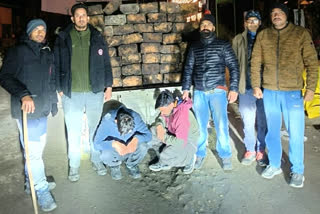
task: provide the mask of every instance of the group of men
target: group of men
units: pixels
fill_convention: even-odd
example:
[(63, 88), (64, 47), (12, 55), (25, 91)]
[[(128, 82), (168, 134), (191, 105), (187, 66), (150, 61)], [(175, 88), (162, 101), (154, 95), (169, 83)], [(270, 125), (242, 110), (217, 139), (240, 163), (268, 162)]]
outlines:
[[(183, 167), (183, 174), (190, 174), (195, 169), (200, 169), (204, 163), (208, 138), (207, 127), (211, 113), (217, 135), (216, 148), (224, 170), (232, 170), (231, 153), (228, 125), (227, 105), (236, 101), (239, 93), (239, 109), (243, 120), (244, 140), (246, 151), (241, 163), (248, 166), (256, 160), (260, 166), (267, 166), (262, 173), (262, 177), (269, 179), (281, 173), (281, 156), (282, 152), (280, 136), (282, 116), (289, 134), (289, 157), (292, 165), (290, 187), (303, 187), (304, 177), (304, 140), (304, 119), (303, 100), (312, 100), (316, 85), (318, 61), (316, 52), (310, 35), (307, 30), (288, 22), (288, 10), (285, 5), (277, 3), (269, 10), (272, 26), (257, 33), (261, 24), (261, 17), (258, 11), (248, 11), (245, 17), (245, 31), (234, 38), (232, 44), (217, 38), (215, 34), (215, 18), (210, 14), (205, 14), (200, 23), (200, 40), (191, 44), (187, 55), (182, 82), (183, 97), (177, 99), (170, 91), (166, 90), (160, 93), (155, 102), (155, 108), (160, 112), (154, 123), (148, 127), (138, 113), (119, 102), (111, 100), (112, 88), (112, 75), (108, 48), (102, 35), (88, 23), (89, 19), (87, 6), (81, 3), (73, 6), (71, 10), (72, 24), (58, 34), (53, 53), (46, 44), (47, 23), (40, 19), (31, 20), (27, 25), (26, 34), (20, 45), (8, 51), (0, 75), (0, 85), (11, 94), (11, 105), (12, 117), (16, 119), (20, 135), (20, 143), (24, 146), (21, 109), (28, 114), (27, 126), (29, 131), (30, 169), (25, 166), (26, 188), (30, 193), (27, 172), (31, 169), (39, 205), (43, 211), (51, 211), (57, 207), (50, 191), (56, 185), (47, 182), (42, 157), (43, 150), (46, 144), (47, 118), (51, 111), (53, 117), (57, 112), (57, 93), (61, 96), (67, 133), (69, 166), (68, 179), (72, 182), (79, 181), (81, 127), (83, 113), (87, 115), (92, 166), (98, 175), (106, 175), (109, 166), (112, 179), (118, 180), (122, 178), (120, 166), (124, 161), (130, 176), (136, 179), (141, 177), (138, 165), (144, 158), (150, 148), (155, 149), (158, 156), (158, 162), (150, 165), (149, 169), (153, 171), (169, 170), (173, 167)], [(303, 97), (301, 91), (303, 86), (302, 73), (304, 66), (307, 70), (307, 89)], [(226, 80), (226, 66), (230, 74), (230, 86)], [(189, 94), (193, 84), (192, 102)], [(267, 147), (269, 164), (265, 160)]]

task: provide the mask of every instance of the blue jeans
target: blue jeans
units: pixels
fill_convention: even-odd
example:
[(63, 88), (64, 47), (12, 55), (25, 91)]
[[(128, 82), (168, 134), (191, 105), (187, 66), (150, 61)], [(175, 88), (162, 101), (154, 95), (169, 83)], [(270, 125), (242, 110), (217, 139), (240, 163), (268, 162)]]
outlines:
[(210, 111), (214, 122), (217, 138), (216, 147), (219, 157), (224, 158), (230, 158), (232, 154), (231, 153), (231, 148), (229, 140), (229, 132), (227, 110), (227, 106), (228, 104), (226, 91), (222, 89), (215, 89), (207, 92), (195, 90), (194, 92), (193, 109), (195, 113), (199, 126), (200, 132), (200, 136), (198, 144), (198, 149), (196, 155), (200, 157), (206, 157), (206, 144), (208, 136), (208, 132), (207, 128), (210, 114)]
[(69, 166), (75, 168), (80, 167), (81, 151), (80, 147), (81, 135), (83, 120), (83, 115), (85, 111), (87, 117), (89, 133), (89, 139), (91, 155), (91, 161), (95, 163), (101, 162), (100, 157), (100, 152), (95, 150), (93, 146), (93, 138), (97, 127), (101, 117), (102, 112), (104, 95), (103, 92), (96, 93), (88, 92), (71, 92), (71, 98), (63, 95), (62, 99), (65, 121), (66, 126), (67, 130), (68, 144), (68, 150)]
[(265, 89), (263, 94), (264, 98), (264, 103), (265, 111), (267, 118), (268, 131), (266, 137), (266, 143), (268, 150), (268, 154), (270, 165), (274, 167), (279, 168), (281, 165), (282, 148), (281, 143), (280, 132), (282, 124), (282, 119), (281, 114), (283, 115), (283, 119), (289, 134), (289, 159), (292, 165), (291, 170), (293, 173), (304, 174), (304, 124), (304, 113), (303, 98), (300, 91), (277, 91), (269, 90)]
[(101, 153), (101, 160), (102, 160), (104, 164), (108, 165), (109, 167), (113, 167), (121, 165), (122, 161), (125, 161), (127, 167), (133, 167), (139, 164), (144, 158), (150, 146), (147, 143), (143, 142), (139, 142), (136, 151), (132, 153), (127, 154), (123, 156), (119, 155), (119, 153), (113, 148), (109, 150), (103, 150)]
[[(263, 103), (263, 99), (256, 99), (253, 95), (253, 90), (246, 90), (245, 94), (239, 94), (239, 109), (243, 121), (244, 143), (247, 151), (253, 152), (255, 151), (259, 151), (263, 152), (265, 149), (265, 138), (267, 130), (267, 126)], [(256, 131), (255, 127), (257, 127), (257, 139), (254, 131)], [(254, 149), (256, 144), (256, 150)]]
[[(43, 190), (48, 188), (48, 184), (46, 178), (43, 159), (42, 158), (44, 148), (46, 144), (47, 121), (47, 117), (41, 117), (43, 118), (29, 120), (27, 121), (28, 137), (29, 158), (30, 162), (30, 166), (34, 183), (35, 191)], [(23, 135), (22, 120), (16, 120), (20, 136), (20, 142), (24, 150), (24, 142)], [(28, 171), (26, 163), (25, 165), (25, 173), (26, 179), (28, 182)], [(24, 155), (25, 157), (25, 150)]]

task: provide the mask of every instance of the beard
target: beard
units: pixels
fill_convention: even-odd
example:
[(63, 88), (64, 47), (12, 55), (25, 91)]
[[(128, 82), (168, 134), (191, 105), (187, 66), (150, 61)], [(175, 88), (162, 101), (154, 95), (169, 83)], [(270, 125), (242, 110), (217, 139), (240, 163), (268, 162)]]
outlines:
[(200, 37), (204, 39), (207, 39), (213, 36), (213, 31), (210, 31), (206, 29), (202, 30), (200, 33)]

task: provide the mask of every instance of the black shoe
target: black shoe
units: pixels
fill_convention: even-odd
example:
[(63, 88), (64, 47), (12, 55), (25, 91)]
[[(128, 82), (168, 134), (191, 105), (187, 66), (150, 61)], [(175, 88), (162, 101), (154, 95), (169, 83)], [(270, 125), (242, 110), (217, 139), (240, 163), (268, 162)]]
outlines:
[(183, 172), (185, 174), (191, 174), (193, 171), (195, 167), (196, 157), (196, 155), (194, 155), (189, 164), (184, 167)]
[(139, 168), (136, 164), (136, 166), (130, 167), (127, 166), (128, 171), (131, 178), (132, 177), (134, 179), (136, 179), (141, 178), (141, 174), (140, 173)]
[(114, 180), (118, 180), (122, 179), (122, 173), (121, 175), (120, 165), (118, 166), (110, 167), (111, 175), (112, 179)]

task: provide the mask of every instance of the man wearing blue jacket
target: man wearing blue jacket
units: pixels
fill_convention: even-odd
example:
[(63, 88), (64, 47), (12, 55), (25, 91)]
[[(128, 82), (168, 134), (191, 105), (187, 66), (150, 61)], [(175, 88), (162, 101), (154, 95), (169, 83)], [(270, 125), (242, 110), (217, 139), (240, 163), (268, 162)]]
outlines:
[(106, 112), (101, 121), (94, 139), (94, 148), (101, 151), (101, 159), (103, 163), (110, 167), (112, 179), (116, 180), (120, 180), (122, 177), (120, 169), (120, 165), (124, 160), (130, 176), (135, 179), (140, 178), (141, 176), (138, 165), (144, 158), (150, 146), (148, 143), (153, 136), (138, 113), (125, 107), (121, 102), (113, 100), (106, 103), (105, 104), (104, 112)]

